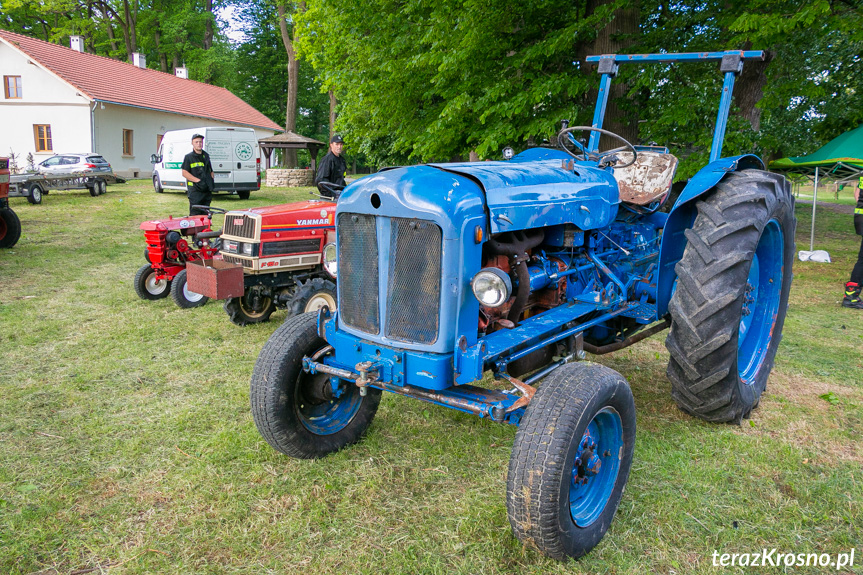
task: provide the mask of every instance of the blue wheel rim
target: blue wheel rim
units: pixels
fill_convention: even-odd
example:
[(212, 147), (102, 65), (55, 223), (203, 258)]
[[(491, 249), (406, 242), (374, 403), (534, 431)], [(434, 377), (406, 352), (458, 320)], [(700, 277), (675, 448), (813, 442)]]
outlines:
[[(596, 414), (579, 440), (579, 444), (572, 466), (569, 494), (570, 515), (577, 527), (586, 528), (599, 518), (611, 497), (619, 472), (621, 455), (623, 450), (623, 429), (620, 415), (612, 407), (605, 407)], [(590, 470), (590, 460), (585, 460), (594, 445), (592, 450), (600, 465), (594, 466), (595, 473)]]
[(752, 385), (766, 358), (768, 349), (773, 337), (779, 309), (783, 278), (784, 252), (783, 232), (778, 222), (773, 218), (765, 226), (752, 261), (744, 292), (744, 298), (738, 338), (738, 373), (745, 385)]
[[(311, 375), (304, 372), (300, 377), (296, 387), (295, 410), (301, 424), (310, 432), (317, 435), (330, 435), (339, 432), (348, 425), (359, 410), (363, 397), (359, 394), (359, 390), (356, 386), (348, 385), (341, 396), (328, 401), (310, 399), (307, 390), (314, 383), (320, 383), (319, 379), (327, 380), (329, 376), (322, 374)], [(324, 384), (329, 386), (329, 381)]]

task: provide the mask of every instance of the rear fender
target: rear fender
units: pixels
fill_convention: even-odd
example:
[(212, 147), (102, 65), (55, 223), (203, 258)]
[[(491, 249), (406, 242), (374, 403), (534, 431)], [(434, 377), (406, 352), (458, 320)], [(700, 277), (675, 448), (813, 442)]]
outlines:
[(688, 182), (671, 211), (664, 228), (660, 250), (660, 260), (657, 287), (657, 316), (662, 318), (667, 312), (676, 279), (675, 265), (682, 257), (687, 241), (684, 233), (686, 229), (691, 228), (697, 215), (696, 200), (708, 193), (729, 173), (746, 169), (765, 169), (763, 162), (755, 155), (747, 154), (720, 159), (710, 163), (696, 173)]

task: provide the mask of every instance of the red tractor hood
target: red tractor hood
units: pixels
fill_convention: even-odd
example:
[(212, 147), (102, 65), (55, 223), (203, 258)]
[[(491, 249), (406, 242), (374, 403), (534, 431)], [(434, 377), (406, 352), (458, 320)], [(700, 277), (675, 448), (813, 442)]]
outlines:
[(177, 218), (170, 217), (167, 219), (146, 221), (140, 224), (140, 229), (146, 231), (160, 231), (183, 230), (199, 228), (207, 228), (211, 225), (208, 217), (204, 215), (196, 215)]
[(282, 231), (320, 227), (335, 227), (335, 203), (315, 200), (232, 211), (226, 214), (226, 218), (243, 214), (256, 214), (261, 217), (262, 231), (274, 231), (278, 228)]

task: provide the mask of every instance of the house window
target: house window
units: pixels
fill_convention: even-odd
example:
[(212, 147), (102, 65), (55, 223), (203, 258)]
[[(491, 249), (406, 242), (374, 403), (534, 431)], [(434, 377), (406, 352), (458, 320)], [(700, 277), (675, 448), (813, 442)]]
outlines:
[(5, 98), (10, 99), (22, 99), (22, 93), (21, 76), (4, 76), (4, 88)]
[(123, 156), (133, 156), (133, 130), (123, 129)]
[(36, 152), (52, 152), (53, 150), (52, 138), (50, 125), (33, 125)]
[(160, 148), (162, 140), (164, 136), (164, 134), (157, 134), (156, 139), (156, 150), (158, 151)]

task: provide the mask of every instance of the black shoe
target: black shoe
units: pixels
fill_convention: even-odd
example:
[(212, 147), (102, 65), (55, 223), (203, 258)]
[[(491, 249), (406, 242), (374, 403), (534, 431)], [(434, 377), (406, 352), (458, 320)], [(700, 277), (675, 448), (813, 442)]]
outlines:
[(857, 309), (863, 309), (863, 300), (859, 296), (853, 297), (844, 296), (842, 303), (842, 307)]

